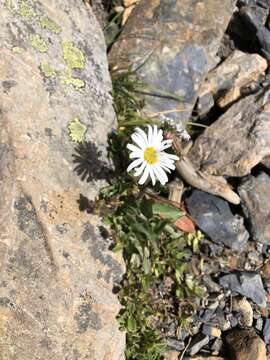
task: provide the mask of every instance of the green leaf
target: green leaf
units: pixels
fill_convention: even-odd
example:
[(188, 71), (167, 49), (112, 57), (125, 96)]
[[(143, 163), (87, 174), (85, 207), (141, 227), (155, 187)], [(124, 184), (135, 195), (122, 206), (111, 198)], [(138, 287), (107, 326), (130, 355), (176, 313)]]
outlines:
[(117, 253), (123, 250), (123, 244), (119, 243), (118, 243), (113, 247), (112, 251), (115, 253)]
[(133, 253), (131, 257), (131, 261), (130, 259), (131, 264), (132, 264), (137, 268), (140, 266), (141, 262), (140, 256), (137, 254)]
[(132, 230), (136, 233), (138, 233), (143, 234), (147, 239), (149, 236), (149, 232), (146, 228), (146, 227), (139, 223), (132, 223), (134, 224), (130, 224), (132, 225), (130, 226)]
[(160, 204), (156, 203), (152, 205), (153, 212), (154, 214), (166, 219), (173, 220), (175, 220), (182, 216), (183, 214), (180, 210), (173, 206), (166, 204)]
[(142, 201), (141, 202), (140, 207), (141, 211), (146, 218), (150, 219), (153, 215), (153, 211), (152, 207), (153, 205), (153, 201), (144, 197)]
[(194, 280), (192, 275), (187, 274), (186, 277), (185, 282), (188, 288), (188, 289), (193, 290), (194, 290), (195, 284)]
[(148, 258), (150, 257), (150, 252), (148, 248), (146, 246), (144, 249), (144, 256)]
[(129, 316), (127, 324), (128, 331), (132, 332), (135, 331), (136, 331), (137, 327), (136, 321), (134, 317), (133, 316)]
[(151, 262), (149, 258), (145, 257), (144, 256), (143, 262), (143, 266), (144, 272), (146, 275), (150, 273), (151, 267)]

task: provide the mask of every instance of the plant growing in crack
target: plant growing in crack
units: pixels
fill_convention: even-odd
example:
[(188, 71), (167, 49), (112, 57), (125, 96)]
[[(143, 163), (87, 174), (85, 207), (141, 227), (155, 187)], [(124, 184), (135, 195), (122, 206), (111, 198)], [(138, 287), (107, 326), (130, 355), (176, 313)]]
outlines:
[[(122, 308), (118, 316), (120, 328), (127, 332), (126, 359), (131, 360), (161, 360), (167, 348), (166, 339), (170, 334), (173, 325), (175, 336), (181, 328), (188, 328), (189, 320), (198, 304), (196, 299), (204, 296), (204, 290), (200, 285), (200, 279), (194, 269), (200, 269), (199, 243), (203, 235), (199, 232), (185, 233), (175, 223), (185, 215), (185, 210), (179, 201), (175, 201), (168, 197), (170, 190), (167, 184), (175, 176), (167, 174), (175, 170), (174, 162), (178, 160), (178, 156), (173, 154), (172, 139), (163, 137), (165, 133), (171, 134), (175, 130), (168, 124), (164, 124), (158, 129), (156, 120), (143, 117), (142, 110), (144, 103), (137, 94), (142, 85), (131, 72), (114, 80), (113, 92), (119, 127), (109, 138), (109, 156), (115, 165), (115, 172), (107, 178), (109, 185), (101, 191), (99, 198), (94, 201), (83, 201), (82, 209), (102, 215), (105, 223), (109, 228), (109, 234), (113, 243), (113, 252), (121, 251), (126, 264), (126, 272), (122, 281), (118, 288), (118, 295)], [(74, 169), (84, 178), (88, 178), (85, 162), (89, 165), (89, 155), (86, 150), (85, 156), (75, 156), (74, 160), (85, 164)], [(138, 126), (148, 124), (148, 132)], [(80, 152), (84, 146), (80, 145)]]

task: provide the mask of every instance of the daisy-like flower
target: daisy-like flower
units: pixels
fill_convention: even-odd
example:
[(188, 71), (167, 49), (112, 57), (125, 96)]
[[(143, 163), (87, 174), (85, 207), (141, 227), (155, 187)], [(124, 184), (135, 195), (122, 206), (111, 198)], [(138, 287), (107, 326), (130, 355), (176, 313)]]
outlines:
[(134, 175), (137, 177), (141, 176), (139, 180), (140, 185), (144, 184), (150, 176), (153, 185), (155, 185), (157, 179), (163, 186), (168, 180), (166, 172), (170, 172), (175, 169), (174, 161), (179, 160), (178, 156), (167, 153), (163, 150), (170, 148), (172, 144), (172, 140), (163, 140), (163, 133), (161, 129), (159, 131), (156, 125), (152, 126), (148, 125), (148, 135), (141, 128), (136, 128), (131, 137), (133, 141), (136, 145), (132, 144), (128, 144), (127, 147), (131, 152), (129, 156), (132, 159), (136, 159), (128, 166), (127, 171), (129, 172), (134, 169), (136, 169)]

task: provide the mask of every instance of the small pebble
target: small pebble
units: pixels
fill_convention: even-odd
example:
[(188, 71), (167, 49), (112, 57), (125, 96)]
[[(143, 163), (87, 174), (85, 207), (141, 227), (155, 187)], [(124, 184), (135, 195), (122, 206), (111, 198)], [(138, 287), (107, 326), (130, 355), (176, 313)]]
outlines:
[(218, 328), (214, 326), (206, 324), (204, 324), (202, 329), (202, 333), (206, 335), (211, 336), (218, 338), (221, 336), (221, 330)]

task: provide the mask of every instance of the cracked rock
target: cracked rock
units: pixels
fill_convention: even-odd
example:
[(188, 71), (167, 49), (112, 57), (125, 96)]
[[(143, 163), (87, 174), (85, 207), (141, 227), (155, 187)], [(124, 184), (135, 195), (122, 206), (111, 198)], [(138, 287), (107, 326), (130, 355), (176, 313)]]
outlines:
[(253, 239), (261, 243), (265, 244), (270, 245), (270, 200), (270, 177), (265, 173), (261, 173), (256, 177), (250, 176), (243, 180), (242, 183), (238, 189), (242, 201), (241, 203), (245, 214), (249, 222), (251, 227), (251, 231)]
[(214, 103), (211, 99), (216, 99), (219, 106), (223, 108), (231, 104), (241, 96), (241, 89), (243, 88), (253, 81), (256, 81), (261, 74), (263, 74), (267, 67), (267, 61), (258, 54), (250, 54), (244, 53), (236, 49), (224, 62), (208, 74), (206, 79), (200, 88), (199, 93), (198, 106), (200, 113), (205, 113), (210, 110)]
[(263, 285), (262, 280), (260, 275), (256, 273), (246, 272), (239, 272), (237, 273), (233, 273), (226, 275), (222, 276), (219, 281), (221, 286), (248, 298), (255, 302), (258, 305), (262, 307), (266, 307), (266, 294)]
[(227, 202), (220, 198), (202, 191), (194, 190), (191, 195), (191, 196), (186, 199), (187, 208), (194, 221), (201, 230), (209, 236), (211, 240), (219, 244), (223, 244), (233, 250), (240, 252), (244, 250), (248, 241), (249, 235), (244, 226), (243, 222), (243, 218), (237, 215), (233, 215)]
[[(212, 1), (174, 0), (168, 4), (164, 1), (148, 0), (141, 0), (130, 16), (119, 38), (114, 44), (109, 55), (111, 65), (116, 71), (127, 70), (130, 66), (134, 69), (138, 68), (137, 74), (148, 87), (145, 97), (145, 110), (149, 116), (154, 113), (163, 113), (159, 116), (162, 121), (168, 118), (176, 122), (186, 122), (189, 118), (196, 100), (199, 87), (208, 71), (214, 68), (220, 59), (216, 56), (223, 35), (234, 10), (235, 0)], [(175, 95), (181, 98), (181, 106), (179, 106), (179, 99), (175, 99)]]
[(233, 105), (198, 137), (188, 155), (191, 161), (200, 171), (215, 175), (228, 176), (236, 176), (240, 177), (249, 174), (252, 168), (262, 161), (270, 152), (270, 90), (266, 89), (256, 94), (251, 95), (241, 99)]
[(254, 330), (240, 330), (232, 330), (225, 335), (226, 348), (230, 355), (229, 360), (267, 360), (266, 352), (266, 348), (264, 343), (262, 339), (258, 336)]

